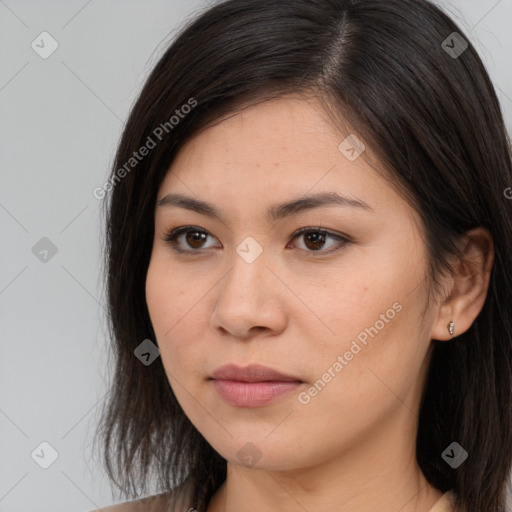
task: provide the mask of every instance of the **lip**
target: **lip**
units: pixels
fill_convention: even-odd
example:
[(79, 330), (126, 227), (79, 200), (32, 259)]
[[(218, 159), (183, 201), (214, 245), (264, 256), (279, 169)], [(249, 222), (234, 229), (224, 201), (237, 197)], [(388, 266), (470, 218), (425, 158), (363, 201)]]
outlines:
[(220, 367), (215, 370), (212, 375), (212, 378), (222, 380), (234, 380), (242, 382), (254, 382), (277, 381), (292, 381), (303, 382), (300, 378), (282, 373), (269, 367), (257, 364), (253, 364), (243, 367), (233, 364), (228, 364)]
[(268, 367), (255, 364), (243, 367), (232, 364), (228, 364), (220, 367), (213, 372), (211, 380), (216, 391), (230, 405), (241, 407), (261, 407), (274, 401), (285, 394), (297, 389), (305, 382), (294, 376), (288, 375)]

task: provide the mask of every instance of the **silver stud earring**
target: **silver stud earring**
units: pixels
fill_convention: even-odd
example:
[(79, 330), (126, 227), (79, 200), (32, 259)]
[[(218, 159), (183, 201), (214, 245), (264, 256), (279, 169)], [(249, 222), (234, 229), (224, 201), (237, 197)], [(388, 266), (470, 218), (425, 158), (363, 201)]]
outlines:
[(448, 325), (448, 330), (451, 336), (452, 335), (453, 337), (454, 331), (454, 323), (452, 322), (451, 321)]

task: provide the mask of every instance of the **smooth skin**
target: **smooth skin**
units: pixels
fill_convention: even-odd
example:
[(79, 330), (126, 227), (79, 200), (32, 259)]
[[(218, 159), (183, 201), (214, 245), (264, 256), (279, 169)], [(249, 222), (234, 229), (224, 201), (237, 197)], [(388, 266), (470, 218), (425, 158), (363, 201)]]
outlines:
[[(171, 204), (155, 209), (155, 236), (146, 284), (147, 303), (168, 381), (185, 413), (210, 444), (228, 461), (228, 477), (211, 501), (207, 512), (343, 510), (349, 512), (428, 512), (443, 494), (427, 482), (416, 461), (415, 446), (419, 405), (431, 353), (432, 339), (451, 342), (447, 324), (453, 320), (457, 337), (471, 326), (484, 305), (494, 256), (491, 234), (479, 227), (460, 240), (469, 263), (457, 264), (457, 275), (444, 277), (444, 295), (422, 315), (427, 299), (426, 277), (427, 268), (426, 249), (420, 216), (375, 169), (370, 148), (352, 162), (338, 148), (344, 138), (314, 97), (285, 96), (249, 107), (198, 134), (181, 148), (158, 191), (158, 201), (172, 192), (210, 203), (220, 212), (221, 220)], [(261, 408), (230, 406), (219, 396), (209, 379), (216, 368), (226, 363), (266, 365), (304, 381), (300, 388)], [(299, 402), (299, 393), (309, 390), (350, 347), (356, 336), (377, 322), (396, 302), (403, 306), (333, 378), (306, 404)], [(266, 216), (267, 207), (301, 197), (330, 191), (366, 203), (370, 208), (334, 205), (322, 206), (271, 221)], [(264, 251), (250, 264), (235, 249), (251, 236)], [(172, 230), (184, 225), (194, 227), (174, 240), (185, 253), (178, 253), (165, 236)], [(349, 239), (346, 244), (318, 233), (318, 228)], [(303, 227), (312, 228), (310, 233), (294, 236)], [(243, 458), (237, 453), (243, 449), (254, 457)]]

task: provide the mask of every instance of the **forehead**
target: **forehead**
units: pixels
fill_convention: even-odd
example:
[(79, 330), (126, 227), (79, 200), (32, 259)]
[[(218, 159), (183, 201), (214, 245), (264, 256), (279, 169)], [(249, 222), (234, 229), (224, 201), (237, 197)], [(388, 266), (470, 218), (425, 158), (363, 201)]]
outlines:
[(228, 117), (207, 128), (185, 143), (176, 156), (159, 190), (158, 201), (171, 192), (182, 193), (216, 204), (244, 206), (248, 212), (251, 205), (260, 209), (262, 204), (273, 204), (312, 193), (336, 192), (346, 196), (361, 198), (365, 203), (376, 205), (401, 201), (397, 194), (374, 167), (374, 158), (365, 158), (368, 148), (358, 157), (344, 152), (354, 139), (349, 139), (336, 128), (318, 100), (311, 98), (284, 97), (256, 104)]
[(336, 149), (342, 136), (330, 122), (327, 114), (316, 98), (298, 98), (294, 96), (286, 96), (255, 104), (227, 116), (188, 141), (180, 152), (182, 157), (193, 158), (196, 163), (203, 158), (222, 158), (229, 162), (279, 165), (282, 162), (299, 161), (310, 155), (318, 157), (317, 153), (329, 147)]

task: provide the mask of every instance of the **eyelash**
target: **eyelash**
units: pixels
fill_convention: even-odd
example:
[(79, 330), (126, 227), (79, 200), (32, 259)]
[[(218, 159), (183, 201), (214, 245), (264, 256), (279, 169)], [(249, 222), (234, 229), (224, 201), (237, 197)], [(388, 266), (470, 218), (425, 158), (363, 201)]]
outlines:
[[(353, 242), (346, 237), (320, 228), (312, 227), (302, 228), (295, 232), (292, 237), (292, 241), (303, 235), (311, 233), (320, 234), (339, 242), (340, 246), (334, 249), (327, 251), (317, 250), (319, 251), (303, 250), (314, 257), (328, 255), (337, 252)], [(183, 254), (191, 254), (204, 252), (202, 249), (192, 250), (188, 250), (180, 248), (178, 243), (176, 240), (180, 235), (189, 232), (194, 232), (207, 235), (211, 235), (208, 231), (194, 226), (183, 226), (172, 230), (165, 235), (164, 240), (171, 245), (172, 249), (177, 252)]]

